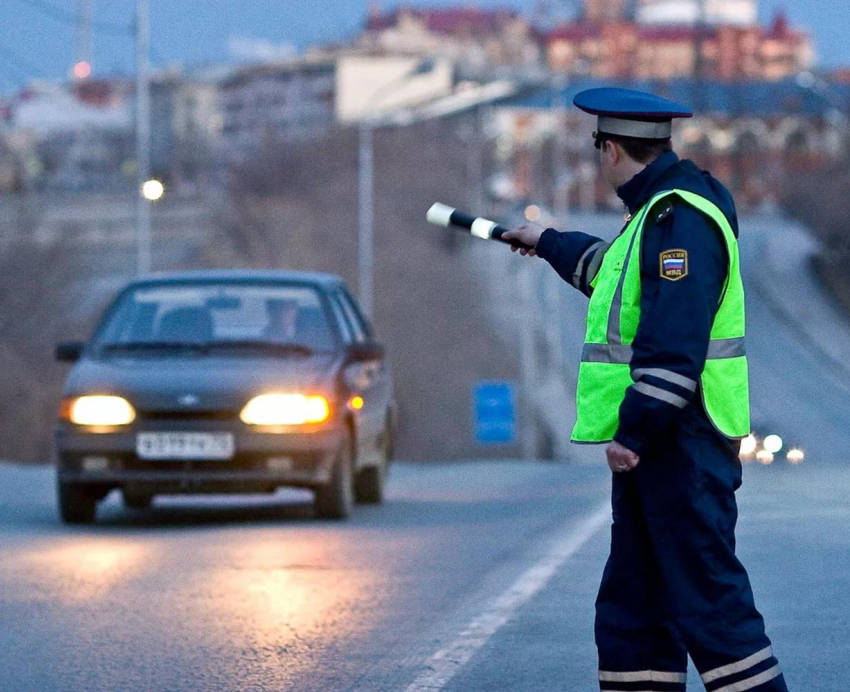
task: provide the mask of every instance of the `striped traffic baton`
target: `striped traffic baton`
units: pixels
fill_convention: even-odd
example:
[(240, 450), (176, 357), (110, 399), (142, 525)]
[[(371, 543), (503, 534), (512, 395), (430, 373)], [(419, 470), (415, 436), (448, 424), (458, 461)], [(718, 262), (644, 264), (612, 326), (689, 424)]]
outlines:
[(426, 215), (427, 222), (442, 227), (454, 227), (466, 230), (472, 235), (480, 238), (498, 241), (521, 248), (530, 249), (528, 246), (517, 241), (502, 239), (503, 234), (507, 233), (509, 229), (485, 218), (472, 216), (442, 203), (436, 203), (431, 206)]

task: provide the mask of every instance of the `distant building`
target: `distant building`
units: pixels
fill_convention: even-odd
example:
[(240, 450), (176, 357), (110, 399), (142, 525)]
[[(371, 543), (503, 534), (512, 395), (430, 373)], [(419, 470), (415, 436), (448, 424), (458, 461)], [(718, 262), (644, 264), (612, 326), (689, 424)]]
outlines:
[(481, 75), (488, 69), (513, 68), (516, 77), (540, 77), (542, 68), (571, 76), (613, 79), (658, 79), (697, 78), (709, 80), (760, 80), (777, 81), (810, 68), (815, 60), (810, 37), (805, 31), (792, 27), (783, 13), (778, 15), (772, 24), (763, 28), (757, 22), (757, 0), (584, 0), (578, 20), (548, 28), (534, 26), (529, 19), (512, 10), (487, 10), (474, 7), (400, 8), (385, 12), (373, 9), (357, 46), (359, 51), (374, 55), (446, 57), (454, 62), (462, 73)]
[[(636, 17), (637, 22), (645, 24), (672, 24), (695, 25), (701, 22), (710, 25), (751, 26), (757, 23), (757, 9), (756, 0), (639, 0)], [(599, 0), (586, 0), (589, 4)]]
[(369, 53), (424, 56), (441, 56), (461, 64), (476, 66), (496, 65), (515, 66), (530, 66), (539, 64), (541, 55), (535, 31), (527, 18), (512, 10), (487, 10), (469, 6), (428, 9), (401, 7), (386, 13), (373, 9), (369, 17), (365, 31), (360, 40), (360, 47)]
[(320, 57), (316, 58), (299, 58), (238, 68), (220, 84), (221, 142), (227, 156), (248, 156), (268, 139), (296, 139), (312, 136), (332, 126), (335, 119), (335, 59)]
[(100, 90), (105, 95), (96, 99), (84, 99), (72, 89), (64, 85), (38, 81), (21, 90), (10, 102), (8, 123), (11, 128), (45, 135), (61, 132), (88, 130), (126, 130), (132, 128), (132, 116), (126, 98), (113, 96), (119, 89), (110, 89), (104, 86)]
[(35, 82), (8, 101), (5, 138), (8, 147), (22, 164), (19, 181), (21, 187), (70, 190), (125, 189), (129, 182), (125, 173), (134, 156), (133, 118), (127, 96), (127, 82), (118, 80), (114, 83), (100, 82), (91, 85), (84, 96), (71, 87), (47, 82)]
[(621, 22), (630, 19), (629, 12), (630, 0), (585, 0), (583, 16), (583, 21), (587, 23), (598, 24), (613, 22)]
[(548, 66), (555, 72), (576, 76), (587, 76), (605, 79), (658, 79), (697, 78), (725, 81), (755, 80), (778, 81), (810, 68), (815, 60), (809, 34), (790, 26), (784, 15), (778, 15), (769, 27), (747, 24), (721, 23), (708, 27), (671, 23), (616, 22), (599, 24), (580, 22), (557, 27), (544, 35)]
[[(339, 58), (336, 73), (336, 109), (337, 119), (344, 123), (356, 121), (384, 110), (418, 105), (452, 93), (454, 78), (451, 62), (445, 59), (424, 62), (420, 58), (401, 56), (386, 56), (352, 55)], [(419, 65), (423, 65), (422, 74), (415, 73)]]
[[(810, 172), (823, 169), (847, 156), (847, 120), (831, 117), (832, 104), (817, 90), (800, 85), (797, 80), (753, 83), (696, 82), (679, 79), (660, 86), (654, 81), (625, 83), (637, 89), (652, 90), (695, 109), (695, 118), (676, 123), (673, 139), (677, 152), (711, 171), (734, 191), (739, 207), (748, 208), (776, 204), (787, 185)], [(562, 104), (569, 103), (579, 90), (611, 83), (591, 80), (573, 82), (557, 95), (549, 90), (515, 99), (512, 104), (500, 108), (494, 118), (493, 133), (501, 145), (502, 170), (499, 179), (515, 202), (538, 202), (546, 204), (558, 199), (589, 209), (621, 204), (601, 177), (591, 135), (595, 119), (574, 109), (563, 110)], [(554, 142), (563, 159), (559, 190), (553, 182), (541, 184), (552, 164)], [(830, 84), (831, 99), (850, 104), (850, 85)], [(541, 172), (540, 161), (549, 161)]]
[(172, 185), (183, 182), (198, 183), (208, 174), (220, 143), (223, 121), (219, 100), (219, 87), (232, 72), (232, 68), (209, 68), (187, 73), (178, 70), (162, 72), (154, 77), (151, 88), (151, 162), (154, 175), (165, 178)]

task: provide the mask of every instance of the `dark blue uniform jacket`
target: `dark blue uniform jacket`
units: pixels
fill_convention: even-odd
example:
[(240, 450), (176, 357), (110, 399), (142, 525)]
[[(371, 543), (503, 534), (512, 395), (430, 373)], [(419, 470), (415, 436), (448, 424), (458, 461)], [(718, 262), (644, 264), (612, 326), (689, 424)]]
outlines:
[[(641, 317), (633, 348), (632, 371), (650, 369), (672, 372), (697, 382), (704, 368), (712, 324), (720, 301), (727, 273), (728, 257), (721, 231), (707, 216), (674, 197), (651, 212), (644, 230), (641, 251)], [(630, 387), (621, 406), (616, 441), (640, 455), (657, 445), (662, 445), (671, 432), (671, 428), (687, 420), (707, 434), (716, 434), (703, 409), (699, 388), (694, 392), (667, 379), (643, 374), (641, 380), (652, 386), (649, 391), (661, 390), (676, 396), (650, 396)], [(668, 151), (616, 191), (632, 215), (657, 193), (675, 188), (694, 192), (712, 201), (724, 212), (737, 236), (738, 226), (734, 202), (728, 190), (708, 173)], [(548, 261), (560, 276), (590, 296), (588, 268), (598, 268), (587, 251), (599, 238), (581, 232), (559, 232), (548, 228), (539, 239), (537, 254)], [(675, 282), (661, 276), (660, 257), (662, 252), (674, 249), (688, 253), (688, 274)]]

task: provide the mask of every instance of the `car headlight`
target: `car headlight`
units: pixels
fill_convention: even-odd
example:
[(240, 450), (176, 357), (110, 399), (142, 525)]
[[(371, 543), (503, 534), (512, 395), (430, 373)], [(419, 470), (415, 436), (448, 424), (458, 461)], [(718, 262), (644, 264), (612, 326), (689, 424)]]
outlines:
[(85, 426), (116, 426), (127, 425), (135, 420), (136, 412), (132, 405), (123, 397), (111, 395), (88, 395), (66, 400), (63, 404), (63, 417), (75, 424)]
[(310, 423), (321, 423), (328, 419), (330, 412), (328, 401), (322, 396), (315, 395), (309, 396), (301, 394), (263, 394), (251, 399), (242, 410), (240, 417), (243, 422), (252, 425), (272, 426), (279, 425), (298, 425)]

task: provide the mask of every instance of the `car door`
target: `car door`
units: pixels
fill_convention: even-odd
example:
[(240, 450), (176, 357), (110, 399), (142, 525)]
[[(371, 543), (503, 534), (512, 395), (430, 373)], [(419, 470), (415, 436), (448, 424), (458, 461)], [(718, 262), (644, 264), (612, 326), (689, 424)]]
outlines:
[[(372, 465), (379, 463), (383, 448), (384, 435), (390, 406), (390, 387), (387, 364), (384, 358), (352, 364), (353, 379), (356, 383), (357, 393), (363, 398), (363, 408), (356, 412), (358, 425), (358, 459), (361, 465)], [(334, 299), (341, 310), (354, 343), (365, 343), (374, 340), (371, 328), (361, 314), (350, 296), (345, 289), (341, 288), (334, 291)]]

